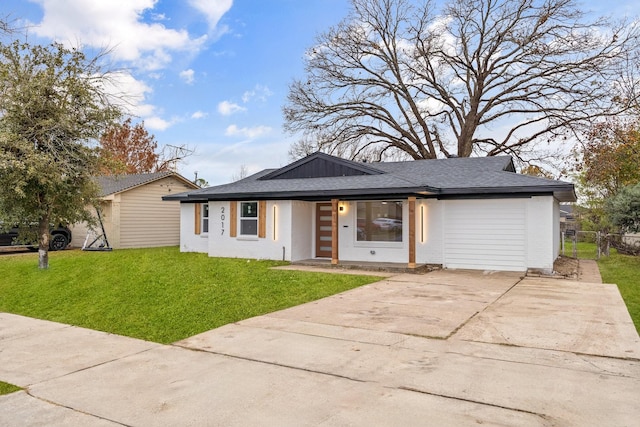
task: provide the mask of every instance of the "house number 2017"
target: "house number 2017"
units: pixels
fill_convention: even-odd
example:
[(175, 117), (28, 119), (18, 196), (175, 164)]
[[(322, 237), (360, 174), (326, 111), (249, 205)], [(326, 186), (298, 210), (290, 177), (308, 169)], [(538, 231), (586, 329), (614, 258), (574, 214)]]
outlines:
[(225, 211), (225, 207), (222, 207), (220, 208), (221, 212), (220, 216), (221, 224), (221, 235), (224, 235), (224, 229)]

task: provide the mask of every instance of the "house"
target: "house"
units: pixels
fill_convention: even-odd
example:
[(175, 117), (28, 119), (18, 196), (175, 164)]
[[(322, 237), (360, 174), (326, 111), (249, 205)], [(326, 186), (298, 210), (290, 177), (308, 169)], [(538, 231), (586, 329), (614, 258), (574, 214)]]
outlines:
[(566, 232), (575, 234), (578, 229), (578, 223), (576, 220), (576, 210), (574, 204), (566, 204), (562, 203), (559, 207), (560, 211), (560, 232)]
[(213, 257), (239, 257), (295, 261), (326, 258), (336, 265), (343, 261), (401, 263), (410, 268), (423, 264), (436, 264), (451, 268), (524, 271), (528, 269), (551, 270), (559, 253), (560, 237), (559, 202), (576, 201), (573, 184), (515, 173), (512, 157), (456, 158), (399, 162), (361, 163), (338, 158), (321, 153), (316, 153), (278, 169), (268, 169), (236, 182), (163, 197), (164, 200), (180, 201), (180, 251), (204, 252)]
[[(112, 248), (134, 248), (178, 245), (180, 241), (180, 207), (178, 202), (168, 203), (162, 201), (163, 196), (199, 188), (198, 186), (175, 172), (167, 171), (163, 172), (98, 177), (97, 181), (101, 190), (101, 214), (107, 237)], [(73, 234), (72, 247), (83, 247), (88, 231), (86, 224), (76, 224), (72, 229)]]

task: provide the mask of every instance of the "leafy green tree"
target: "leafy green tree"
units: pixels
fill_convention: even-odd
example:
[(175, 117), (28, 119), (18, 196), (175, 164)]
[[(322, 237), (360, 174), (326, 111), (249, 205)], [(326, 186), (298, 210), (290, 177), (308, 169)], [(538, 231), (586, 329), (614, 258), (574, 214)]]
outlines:
[(624, 232), (640, 232), (640, 183), (633, 186), (628, 186), (621, 189), (616, 196), (608, 200), (606, 204), (606, 209), (612, 223)]
[(5, 224), (20, 224), (23, 231), (36, 223), (40, 268), (48, 268), (49, 226), (58, 223), (71, 224), (81, 221), (92, 221), (86, 206), (95, 202), (98, 192), (92, 176), (98, 165), (98, 151), (92, 146), (106, 127), (120, 116), (120, 110), (112, 104), (102, 85), (109, 76), (102, 71), (99, 62), (100, 56), (90, 59), (77, 49), (69, 49), (59, 44), (40, 46), (16, 41), (9, 44), (0, 44), (0, 219)]
[(614, 226), (606, 202), (616, 196), (620, 190), (626, 186), (633, 185), (640, 182), (640, 121), (637, 117), (615, 118), (609, 118), (592, 125), (589, 130), (584, 136), (583, 141), (576, 154), (576, 159), (573, 167), (578, 191), (581, 196), (583, 210), (580, 216), (582, 230), (609, 232)]
[(588, 132), (582, 145), (582, 158), (577, 167), (585, 188), (590, 192), (592, 197), (599, 198), (606, 198), (614, 196), (621, 188), (640, 182), (640, 119), (625, 121), (613, 118), (593, 125)]

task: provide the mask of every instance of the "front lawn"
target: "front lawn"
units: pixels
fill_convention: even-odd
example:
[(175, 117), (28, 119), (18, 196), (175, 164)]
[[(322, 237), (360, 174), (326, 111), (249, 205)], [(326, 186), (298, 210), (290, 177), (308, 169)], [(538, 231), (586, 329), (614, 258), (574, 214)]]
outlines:
[[(640, 334), (640, 257), (618, 254), (616, 250), (612, 248), (610, 251), (610, 256), (601, 256), (597, 262), (599, 267), (603, 282), (617, 284), (632, 319)], [(596, 245), (593, 243), (579, 242), (577, 247), (579, 258), (596, 259)]]
[(222, 325), (304, 303), (379, 280), (380, 277), (274, 270), (269, 267), (286, 264), (282, 262), (219, 258), (209, 258), (206, 254), (180, 253), (177, 247), (165, 248), (117, 250), (110, 252), (63, 251), (50, 253), (50, 269), (41, 271), (37, 267), (37, 254), (0, 256), (0, 311), (60, 322), (162, 343), (170, 343)]

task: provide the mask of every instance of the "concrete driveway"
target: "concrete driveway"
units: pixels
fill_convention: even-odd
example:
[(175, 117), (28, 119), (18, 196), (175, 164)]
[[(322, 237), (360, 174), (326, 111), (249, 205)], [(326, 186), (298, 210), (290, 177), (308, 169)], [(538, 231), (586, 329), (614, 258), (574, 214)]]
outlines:
[(402, 274), (332, 297), (230, 325), (166, 346), (59, 324), (0, 313), (0, 380), (23, 386), (28, 390), (0, 397), (0, 425), (131, 426), (201, 425), (222, 426), (396, 426), (401, 425), (604, 426), (635, 426), (640, 418), (640, 341), (616, 286), (554, 279), (521, 278), (519, 274), (498, 272), (438, 271), (423, 275)]

